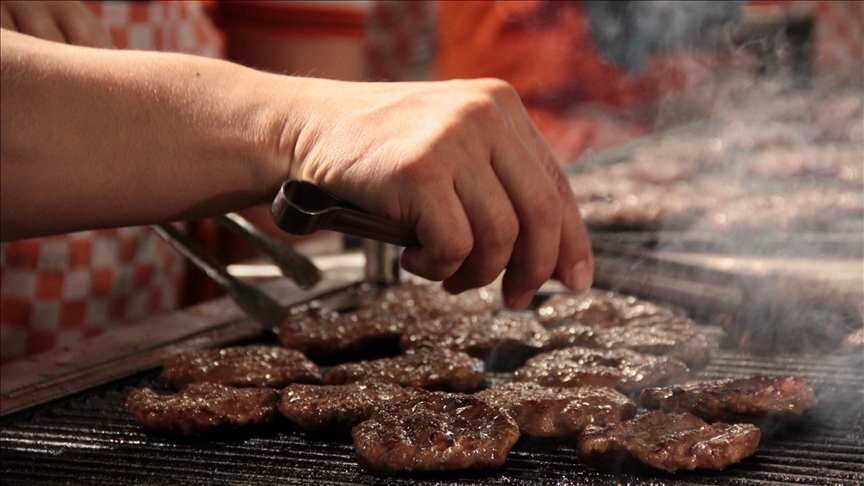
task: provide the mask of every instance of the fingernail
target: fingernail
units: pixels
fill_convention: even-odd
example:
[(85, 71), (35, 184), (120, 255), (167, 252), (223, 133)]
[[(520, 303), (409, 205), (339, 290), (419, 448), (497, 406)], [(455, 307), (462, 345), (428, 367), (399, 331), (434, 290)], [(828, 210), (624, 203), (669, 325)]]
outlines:
[(517, 309), (523, 309), (527, 307), (530, 303), (535, 295), (536, 291), (532, 290), (521, 294), (511, 299), (507, 303), (507, 307)]
[(573, 267), (570, 273), (568, 280), (565, 284), (572, 289), (580, 292), (589, 289), (593, 282), (593, 271), (589, 266), (587, 260), (582, 260)]

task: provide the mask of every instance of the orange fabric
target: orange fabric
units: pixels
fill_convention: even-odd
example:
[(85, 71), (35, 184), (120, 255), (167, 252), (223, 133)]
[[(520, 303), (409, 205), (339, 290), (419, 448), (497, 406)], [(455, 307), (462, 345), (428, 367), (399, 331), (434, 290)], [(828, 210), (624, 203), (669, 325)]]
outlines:
[(652, 128), (653, 113), (642, 108), (656, 102), (664, 93), (681, 89), (693, 83), (692, 74), (673, 57), (649, 59), (644, 73), (633, 75), (602, 58), (592, 41), (587, 21), (578, 2), (555, 2), (530, 0), (519, 2), (472, 1), (441, 1), (437, 2), (437, 49), (435, 69), (437, 79), (493, 77), (509, 81), (520, 95), (534, 121), (561, 160), (572, 160), (589, 147), (599, 148), (643, 134)]

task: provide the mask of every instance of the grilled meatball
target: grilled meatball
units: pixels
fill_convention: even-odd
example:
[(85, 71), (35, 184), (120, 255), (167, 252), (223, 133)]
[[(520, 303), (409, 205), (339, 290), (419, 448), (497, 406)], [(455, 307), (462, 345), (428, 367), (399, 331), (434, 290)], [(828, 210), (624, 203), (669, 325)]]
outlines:
[(369, 418), (376, 408), (391, 400), (425, 393), (422, 389), (404, 387), (386, 382), (373, 381), (341, 385), (292, 384), (282, 390), (278, 409), (290, 420), (303, 428), (314, 429), (332, 425), (353, 426)]
[(374, 413), (370, 420), (360, 423), (352, 431), (358, 461), (364, 468), (391, 473), (493, 467), (503, 466), (509, 451), (519, 438), (519, 428), (507, 414), (494, 408), (478, 398), (469, 395), (436, 392), (389, 402)]
[(471, 289), (457, 295), (453, 295), (443, 290), (441, 284), (417, 284), (407, 283), (402, 285), (389, 288), (376, 297), (359, 301), (360, 309), (390, 309), (399, 313), (427, 317), (453, 313), (460, 314), (491, 314), (500, 307), (501, 301), (498, 293), (486, 288)]
[(429, 348), (447, 348), (466, 352), (470, 355), (484, 360), (489, 368), (511, 369), (523, 363), (529, 357), (540, 351), (548, 342), (548, 331), (532, 317), (521, 317), (448, 314), (439, 318), (419, 321), (408, 326), (401, 336), (400, 345), (402, 349)]
[(592, 289), (585, 293), (578, 295), (557, 294), (552, 296), (536, 310), (538, 319), (546, 328), (553, 328), (566, 323), (576, 322), (593, 327), (615, 327), (635, 318), (649, 316), (665, 316), (672, 317), (678, 313), (673, 307), (662, 305), (613, 292)]
[(368, 309), (347, 313), (340, 313), (325, 311), (312, 307), (301, 307), (294, 311), (279, 328), (279, 338), (282, 346), (299, 350), (313, 358), (353, 357), (374, 354), (377, 350), (390, 349), (398, 350), (398, 340), (407, 323), (415, 317), (395, 309)]
[(474, 395), (504, 411), (516, 421), (522, 434), (537, 437), (577, 436), (588, 424), (608, 425), (633, 417), (637, 407), (625, 396), (609, 388), (603, 387), (552, 388), (542, 386), (532, 382), (512, 382), (484, 390)]
[(750, 424), (738, 424), (732, 425), (721, 423), (708, 424), (690, 413), (670, 414), (654, 411), (636, 418), (605, 427), (589, 426), (580, 437), (577, 452), (579, 458), (589, 464), (602, 465), (614, 465), (628, 454), (643, 464), (670, 472), (682, 469), (692, 470), (696, 468), (721, 469), (751, 455), (756, 451), (761, 435), (759, 428)]
[(799, 378), (792, 376), (769, 377), (764, 375), (741, 379), (727, 379), (661, 388), (649, 388), (641, 391), (640, 400), (645, 407), (651, 409), (659, 409), (664, 412), (688, 412), (710, 422), (717, 421), (737, 422), (758, 420), (765, 418), (796, 418), (817, 405), (817, 399), (811, 389)]
[(268, 387), (279, 388), (291, 383), (320, 383), (320, 372), (317, 366), (298, 351), (276, 347), (255, 345), (212, 350), (195, 350), (184, 352), (174, 356), (167, 361), (163, 369), (162, 376), (178, 389), (189, 383), (202, 382), (210, 382), (239, 387)]
[(236, 388), (214, 383), (192, 383), (177, 394), (162, 396), (147, 388), (134, 390), (126, 397), (126, 406), (138, 423), (150, 428), (185, 435), (196, 434), (222, 426), (241, 426), (266, 423), (278, 416), (278, 392), (269, 388)]
[(548, 349), (558, 349), (575, 346), (599, 349), (609, 349), (624, 348), (647, 354), (667, 356), (677, 359), (692, 367), (706, 364), (711, 353), (707, 339), (696, 327), (694, 321), (684, 317), (652, 316), (634, 319), (621, 327), (595, 328), (577, 323), (566, 324), (551, 330)]
[(641, 354), (627, 349), (599, 350), (576, 347), (544, 353), (528, 360), (525, 365), (514, 372), (514, 381), (531, 381), (547, 386), (577, 387), (589, 385), (610, 387), (627, 394), (660, 384), (680, 383), (688, 379), (688, 369), (684, 363), (671, 358)]
[(484, 367), (483, 362), (462, 352), (446, 349), (435, 349), (424, 348), (408, 351), (397, 357), (343, 364), (333, 367), (326, 375), (324, 380), (325, 384), (344, 384), (367, 380), (380, 380), (404, 386), (438, 390), (461, 391), (477, 388), (484, 381)]

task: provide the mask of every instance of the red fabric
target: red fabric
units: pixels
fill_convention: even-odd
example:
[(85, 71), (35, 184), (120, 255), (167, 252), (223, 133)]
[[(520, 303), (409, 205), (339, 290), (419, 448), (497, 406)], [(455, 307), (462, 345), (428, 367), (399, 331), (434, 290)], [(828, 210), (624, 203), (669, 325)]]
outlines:
[(561, 161), (572, 161), (588, 148), (602, 148), (650, 132), (656, 119), (655, 105), (670, 93), (675, 93), (713, 76), (710, 67), (715, 61), (704, 54), (649, 57), (644, 73), (634, 75), (605, 60), (594, 46), (586, 19), (579, 2), (556, 2), (532, 0), (519, 2), (469, 1), (437, 1), (437, 48), (435, 68), (437, 79), (496, 77), (510, 82), (522, 98), (532, 118)]

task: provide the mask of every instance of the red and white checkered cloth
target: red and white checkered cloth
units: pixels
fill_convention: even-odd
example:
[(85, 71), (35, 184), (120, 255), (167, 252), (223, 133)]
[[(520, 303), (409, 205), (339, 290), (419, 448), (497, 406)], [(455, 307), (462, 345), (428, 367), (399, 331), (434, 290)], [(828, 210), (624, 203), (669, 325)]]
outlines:
[[(59, 347), (101, 333), (105, 329), (178, 307), (184, 272), (184, 260), (148, 227), (126, 228), (91, 231), (0, 244), (0, 363)], [(225, 43), (223, 37), (211, 22), (201, 2), (154, 1), (150, 2), (87, 2), (101, 20), (118, 48), (181, 52), (222, 58)]]

